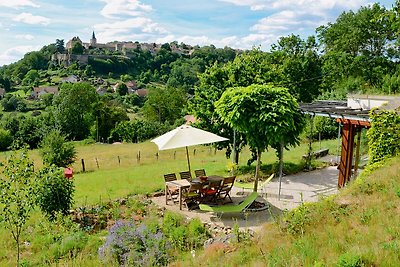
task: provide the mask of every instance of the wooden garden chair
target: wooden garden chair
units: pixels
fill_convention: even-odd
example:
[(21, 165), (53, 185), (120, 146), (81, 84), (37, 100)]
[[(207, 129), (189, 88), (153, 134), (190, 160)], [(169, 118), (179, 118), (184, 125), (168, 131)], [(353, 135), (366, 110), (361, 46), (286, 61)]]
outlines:
[(217, 197), (219, 201), (220, 200), (225, 201), (226, 198), (228, 197), (231, 203), (232, 202), (233, 202), (230, 195), (230, 192), (234, 184), (236, 176), (232, 176), (228, 177), (225, 177), (223, 181)]
[[(168, 186), (166, 190), (167, 198), (167, 200), (171, 200), (174, 203), (178, 202), (179, 188), (171, 186)], [(177, 180), (176, 174), (175, 173), (171, 173), (169, 174), (165, 174), (164, 177), (165, 182), (168, 182)]]
[(193, 207), (197, 207), (198, 203), (199, 204), (201, 197), (201, 191), (203, 187), (202, 184), (198, 183), (192, 183), (189, 188), (182, 192), (182, 200), (183, 202), (186, 206), (188, 210), (192, 208)]
[(192, 181), (192, 176), (190, 172), (188, 171), (183, 171), (185, 172), (180, 172), (180, 177), (181, 179), (185, 179), (189, 181)]
[(209, 181), (207, 182), (209, 183), (204, 186), (203, 184), (202, 194), (202, 198), (201, 202), (204, 202), (216, 204), (217, 200), (218, 194), (221, 188), (222, 180), (217, 180), (219, 181)]
[(206, 176), (206, 173), (204, 169), (199, 169), (194, 171), (195, 173), (195, 177)]

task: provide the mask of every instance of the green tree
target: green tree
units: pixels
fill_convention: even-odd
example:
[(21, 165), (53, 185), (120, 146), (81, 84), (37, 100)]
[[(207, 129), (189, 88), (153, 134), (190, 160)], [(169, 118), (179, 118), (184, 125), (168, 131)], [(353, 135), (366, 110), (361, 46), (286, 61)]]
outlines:
[(126, 84), (122, 82), (120, 82), (117, 86), (116, 91), (118, 95), (123, 96), (127, 95), (128, 93), (128, 88)]
[(393, 74), (398, 56), (398, 50), (395, 46), (396, 42), (394, 38), (394, 30), (388, 18), (388, 11), (383, 7), (378, 4), (362, 7), (357, 12), (351, 11), (345, 12), (340, 15), (335, 22), (318, 28), (317, 33), (322, 48), (325, 54), (322, 56), (323, 66), (323, 89), (326, 91), (337, 90), (343, 81), (349, 79), (361, 79), (362, 81), (356, 91), (367, 91), (381, 88), (383, 78), (385, 74)]
[(81, 43), (77, 42), (75, 42), (72, 47), (71, 52), (73, 54), (83, 54), (84, 50), (84, 48)]
[(261, 153), (271, 146), (277, 149), (282, 146), (297, 145), (299, 142), (299, 137), (304, 125), (304, 121), (295, 98), (289, 93), (288, 89), (280, 87), (275, 87), (271, 85), (251, 85), (247, 87), (234, 87), (227, 90), (223, 93), (220, 99), (215, 103), (216, 111), (224, 122), (245, 136), (247, 143), (257, 156), (257, 161), (255, 178), (254, 191), (258, 191), (257, 190), (261, 160)]
[(95, 109), (96, 121), (97, 126), (96, 129), (97, 132), (92, 134), (97, 141), (105, 140), (109, 137), (111, 132), (119, 122), (125, 121), (129, 121), (129, 118), (125, 109), (117, 105), (112, 101), (108, 101), (104, 99), (98, 102)]
[(68, 139), (75, 140), (81, 140), (87, 137), (90, 132), (90, 127), (94, 124), (93, 109), (94, 104), (98, 101), (98, 96), (93, 86), (86, 83), (76, 83), (72, 84), (68, 83), (64, 83), (61, 87), (59, 95), (54, 98), (55, 109), (54, 114), (56, 125), (60, 128), (62, 133), (66, 134)]
[(38, 182), (37, 195), (37, 203), (43, 212), (46, 213), (50, 220), (54, 220), (56, 216), (57, 211), (66, 216), (73, 203), (74, 184), (72, 179), (68, 179), (64, 176), (63, 169), (53, 165), (51, 166), (47, 166), (39, 171), (37, 177)]
[(11, 145), (13, 141), (13, 138), (10, 132), (4, 129), (0, 128), (0, 151), (3, 151), (8, 150)]
[(17, 266), (19, 266), (20, 254), (20, 237), (26, 222), (30, 216), (30, 213), (35, 205), (35, 190), (36, 186), (34, 176), (33, 162), (28, 159), (26, 151), (20, 153), (14, 152), (7, 161), (4, 168), (3, 174), (0, 178), (0, 205), (1, 219), (4, 223), (5, 227), (10, 230), (12, 236), (16, 244), (17, 250)]
[(64, 40), (62, 39), (56, 39), (55, 45), (56, 49), (57, 52), (60, 53), (64, 53), (65, 51)]
[(44, 165), (48, 166), (53, 165), (60, 167), (67, 167), (74, 163), (76, 159), (76, 155), (77, 153), (73, 144), (69, 142), (66, 142), (65, 137), (57, 130), (52, 130), (45, 136), (40, 145), (40, 151), (43, 161)]
[(23, 79), (22, 82), (23, 85), (36, 86), (38, 86), (40, 80), (40, 76), (37, 70), (29, 70)]
[(157, 121), (161, 123), (165, 123), (174, 124), (175, 120), (183, 117), (183, 111), (186, 105), (187, 100), (187, 96), (185, 91), (180, 88), (175, 88), (170, 87), (166, 88), (155, 88), (150, 90), (148, 97), (142, 109), (142, 111), (145, 117), (146, 118), (151, 121)]
[(274, 72), (274, 66), (268, 63), (268, 55), (259, 49), (254, 49), (236, 57), (233, 62), (230, 62), (222, 66), (216, 63), (207, 69), (203, 74), (199, 75), (199, 85), (195, 87), (194, 95), (190, 102), (189, 108), (192, 113), (198, 120), (197, 125), (201, 128), (225, 137), (231, 140), (235, 140), (235, 144), (228, 142), (221, 142), (216, 144), (218, 149), (227, 148), (227, 155), (228, 157), (233, 149), (234, 152), (234, 162), (239, 163), (239, 153), (241, 148), (247, 143), (240, 132), (235, 132), (226, 122), (225, 123), (215, 111), (214, 102), (216, 102), (227, 88), (235, 86), (248, 86), (252, 84), (264, 84), (274, 81), (271, 79), (277, 75)]

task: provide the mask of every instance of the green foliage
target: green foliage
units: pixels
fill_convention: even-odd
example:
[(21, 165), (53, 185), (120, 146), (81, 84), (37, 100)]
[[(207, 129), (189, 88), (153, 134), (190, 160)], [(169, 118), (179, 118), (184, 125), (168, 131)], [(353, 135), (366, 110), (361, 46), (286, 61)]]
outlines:
[(55, 219), (58, 212), (64, 215), (67, 215), (69, 210), (72, 206), (73, 202), (74, 185), (72, 179), (68, 179), (64, 177), (63, 169), (52, 165), (53, 166), (46, 167), (40, 170), (37, 175), (38, 184), (37, 195), (37, 203), (41, 209), (52, 221)]
[(72, 47), (71, 52), (73, 54), (83, 54), (84, 50), (84, 48), (80, 42), (75, 42)]
[(103, 98), (102, 100), (98, 102), (94, 109), (94, 114), (96, 117), (96, 133), (92, 133), (93, 138), (98, 141), (103, 140), (107, 140), (113, 130), (118, 123), (129, 120), (126, 110), (122, 107), (118, 105), (115, 101), (109, 101)]
[(49, 166), (54, 164), (59, 167), (66, 167), (70, 165), (75, 162), (76, 158), (76, 151), (74, 145), (65, 141), (65, 137), (57, 130), (52, 130), (46, 135), (41, 143), (41, 154), (43, 159), (43, 163)]
[(193, 219), (186, 223), (184, 218), (182, 215), (171, 212), (166, 212), (164, 215), (162, 227), (163, 232), (168, 239), (174, 247), (180, 250), (185, 251), (189, 251), (193, 249), (197, 249), (202, 247), (205, 240), (209, 237), (209, 233), (199, 219)]
[(25, 111), (26, 109), (26, 105), (23, 99), (20, 97), (9, 94), (7, 94), (0, 102), (3, 108), (3, 110), (8, 112), (15, 111)]
[(369, 164), (373, 164), (375, 163), (396, 155), (400, 152), (400, 116), (397, 112), (393, 111), (377, 110), (372, 110), (370, 113), (371, 123), (371, 127), (367, 133), (368, 138), (369, 154), (370, 157)]
[(115, 128), (110, 132), (109, 142), (117, 142), (115, 141), (124, 142), (131, 142), (136, 143), (144, 141), (153, 138), (166, 132), (171, 128), (167, 125), (158, 123), (159, 122), (154, 122), (138, 119), (130, 121), (123, 121), (116, 124)]
[(35, 205), (35, 194), (36, 182), (34, 178), (33, 162), (31, 162), (27, 156), (25, 151), (17, 153), (18, 152), (13, 153), (6, 163), (4, 169), (2, 177), (0, 177), (0, 208), (1, 220), (4, 221), (4, 225), (10, 230), (17, 247), (17, 266), (19, 265), (20, 249), (20, 237), (24, 226), (30, 216), (30, 214)]
[(304, 120), (300, 112), (295, 98), (291, 96), (287, 89), (270, 85), (252, 85), (247, 87), (236, 87), (228, 89), (215, 104), (217, 112), (223, 121), (245, 136), (247, 142), (252, 150), (257, 152), (257, 156), (256, 177), (254, 190), (257, 191), (258, 176), (260, 165), (260, 159), (261, 153), (271, 146), (278, 149), (282, 145), (286, 147), (291, 146), (299, 145), (299, 136), (304, 126)]
[(74, 139), (81, 140), (87, 137), (90, 131), (90, 126), (94, 123), (93, 110), (94, 105), (97, 101), (98, 97), (94, 87), (86, 83), (76, 83), (72, 84), (68, 83), (64, 83), (61, 88), (59, 95), (55, 97), (54, 102), (55, 106), (54, 115), (56, 125), (60, 128), (62, 133), (66, 134), (69, 139)]
[(0, 128), (0, 151), (3, 151), (8, 150), (11, 145), (13, 141), (13, 139), (9, 131)]
[(183, 89), (177, 88), (168, 87), (166, 88), (155, 88), (150, 90), (148, 97), (142, 109), (142, 112), (145, 118), (150, 121), (156, 121), (160, 123), (169, 123), (171, 126), (176, 120), (184, 116), (184, 112), (183, 112), (187, 102), (187, 97), (186, 93)]
[(362, 258), (358, 255), (348, 252), (349, 253), (342, 254), (339, 258), (337, 262), (336, 266), (341, 267), (361, 267), (368, 266), (367, 264), (363, 262)]
[(127, 95), (128, 93), (128, 88), (126, 84), (122, 82), (120, 82), (117, 87), (116, 90), (117, 94), (121, 96)]
[(307, 204), (302, 203), (304, 204), (301, 205), (297, 208), (287, 213), (284, 218), (285, 226), (284, 226), (287, 232), (292, 235), (296, 236), (305, 234), (306, 227), (311, 223), (310, 212), (310, 206)]

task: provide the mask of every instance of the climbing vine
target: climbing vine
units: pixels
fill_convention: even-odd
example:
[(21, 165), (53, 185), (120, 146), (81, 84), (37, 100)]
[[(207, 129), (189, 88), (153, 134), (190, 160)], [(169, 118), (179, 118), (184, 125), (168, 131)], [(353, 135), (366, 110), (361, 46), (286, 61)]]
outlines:
[(370, 162), (372, 164), (394, 156), (400, 153), (400, 116), (397, 112), (393, 111), (381, 110), (372, 110), (370, 114), (371, 120), (371, 128), (367, 133), (368, 139)]

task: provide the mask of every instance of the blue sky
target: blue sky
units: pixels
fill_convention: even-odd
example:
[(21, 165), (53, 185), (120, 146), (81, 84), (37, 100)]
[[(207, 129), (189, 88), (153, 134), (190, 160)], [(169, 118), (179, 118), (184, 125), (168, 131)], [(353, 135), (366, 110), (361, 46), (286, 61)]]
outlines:
[[(61, 1), (39, 0), (0, 0), (0, 66), (17, 61), (28, 51), (39, 50), (42, 46), (52, 43), (57, 39), (64, 39), (65, 43), (74, 36), (79, 36), (83, 42), (88, 42), (94, 29), (98, 42), (103, 43), (115, 40), (164, 43), (174, 41), (182, 42), (193, 45), (204, 45), (213, 44), (218, 47), (229, 46), (235, 48), (247, 49), (260, 44), (263, 50), (268, 50), (271, 44), (276, 42), (280, 36), (286, 36), (292, 33), (305, 37), (314, 34), (315, 28), (334, 21), (341, 12), (349, 10), (355, 10), (372, 2), (364, 0), (196, 0), (77, 0)], [(382, 0), (381, 4), (389, 8), (393, 5), (394, 1)]]

